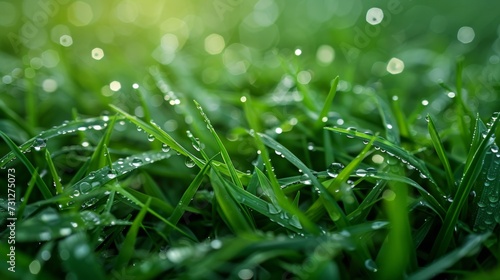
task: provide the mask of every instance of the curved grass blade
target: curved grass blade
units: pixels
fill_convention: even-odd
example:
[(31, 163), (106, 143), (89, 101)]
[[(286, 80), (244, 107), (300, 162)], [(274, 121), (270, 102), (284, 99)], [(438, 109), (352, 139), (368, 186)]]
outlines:
[(125, 239), (120, 247), (119, 254), (116, 260), (115, 267), (114, 265), (115, 270), (119, 270), (126, 266), (132, 257), (134, 253), (135, 249), (135, 245), (137, 237), (138, 231), (142, 224), (142, 220), (143, 220), (149, 208), (150, 203), (152, 199), (148, 199), (134, 220), (129, 230), (126, 235)]
[(196, 106), (204, 120), (207, 125), (207, 127), (211, 134), (212, 134), (218, 145), (223, 159), (227, 167), (231, 177), (236, 186), (243, 188), (243, 186), (237, 174), (236, 170), (228, 153), (224, 145), (219, 137), (215, 131), (211, 123), (200, 104), (195, 100), (194, 101), (194, 102)]
[(383, 122), (386, 132), (386, 136), (387, 140), (397, 145), (400, 145), (400, 133), (397, 120), (396, 121), (392, 111), (390, 107), (385, 100), (384, 100), (377, 94), (368, 94), (374, 101), (377, 106)]
[[(95, 118), (92, 118), (81, 120), (66, 122), (59, 126), (50, 129), (43, 132), (20, 145), (18, 149), (23, 152), (30, 150), (37, 141), (47, 141), (48, 139), (62, 135), (66, 135), (75, 133), (79, 131), (92, 130), (101, 130), (108, 125), (107, 124), (109, 117), (99, 117)], [(8, 163), (13, 160), (15, 156), (12, 151), (0, 159), (0, 168), (5, 166)]]
[(328, 209), (331, 217), (334, 217), (334, 221), (341, 229), (349, 224), (345, 214), (335, 199), (329, 191), (320, 183), (316, 177), (306, 165), (297, 157), (290, 151), (273, 139), (266, 135), (258, 133), (264, 144), (270, 148), (281, 153), (282, 156), (299, 169), (304, 173), (307, 178), (311, 181), (312, 185), (320, 191), (320, 197), (322, 197), (324, 205), (329, 205)]
[(81, 194), (85, 194), (106, 184), (116, 178), (125, 175), (138, 168), (170, 157), (170, 154), (162, 152), (151, 151), (127, 157), (123, 159), (119, 159), (113, 163), (111, 169), (107, 166), (95, 171), (93, 171), (88, 175), (73, 185), (68, 187), (63, 191), (66, 193), (70, 193), (75, 190), (79, 190)]
[[(257, 147), (261, 152), (260, 158), (265, 166), (269, 178), (265, 178), (264, 174), (256, 167), (256, 170), (259, 182), (263, 188), (268, 187), (269, 192), (276, 200), (268, 207), (274, 207), (269, 209), (270, 211), (279, 212), (283, 209), (291, 215), (294, 222), (293, 226), (302, 228), (303, 225), (309, 232), (317, 234), (319, 232), (319, 228), (301, 211), (295, 205), (291, 203), (285, 195), (275, 175), (273, 166), (272, 166), (268, 152), (261, 136), (259, 133), (252, 133)], [(251, 128), (255, 131), (259, 126), (256, 115), (251, 105), (251, 100), (247, 96), (247, 101), (245, 104), (245, 113)], [(292, 153), (288, 151), (288, 155)]]
[(110, 153), (106, 152), (106, 148), (109, 144), (110, 139), (118, 116), (114, 116), (109, 124), (106, 129), (106, 131), (104, 135), (101, 139), (96, 147), (94, 152), (91, 157), (88, 169), (86, 170), (96, 170), (106, 166), (107, 161), (106, 160), (106, 154), (109, 155), (109, 154)]
[[(432, 176), (425, 165), (422, 161), (411, 154), (409, 152), (377, 135), (373, 145), (377, 147), (384, 150), (403, 161), (415, 168), (421, 173), (421, 177), (427, 178), (431, 183), (429, 192), (435, 197), (439, 204), (443, 205), (445, 195), (443, 191), (436, 183)], [(324, 127), (326, 129), (346, 135), (367, 141), (370, 141), (373, 136), (363, 133), (342, 128), (333, 127)]]
[(475, 183), (474, 190), (476, 196), (471, 207), (471, 218), (473, 218), (473, 230), (476, 232), (493, 231), (497, 223), (500, 223), (500, 206), (499, 202), (500, 182), (500, 156), (498, 153), (498, 147), (494, 143), (486, 153), (481, 172)]
[[(36, 171), (34, 167), (24, 154), (12, 140), (4, 133), (0, 130), (0, 137), (5, 141), (8, 146), (12, 151), (8, 155), (13, 154), (12, 158), (15, 156), (20, 159), (21, 162), (25, 165), (28, 170), (30, 174), (36, 178), (36, 183), (45, 200), (50, 198), (54, 196), (53, 195), (45, 183)], [(0, 164), (1, 167), (5, 165)], [(7, 157), (5, 155), (4, 159)]]
[(436, 239), (435, 244), (432, 249), (431, 254), (432, 256), (437, 257), (442, 256), (448, 248), (451, 241), (455, 226), (463, 207), (466, 203), (469, 195), (480, 172), (481, 172), (482, 164), (488, 148), (491, 144), (491, 140), (494, 135), (498, 122), (498, 113), (495, 113), (490, 127), (487, 133), (478, 133), (479, 121), (479, 117), (476, 123), (476, 133), (474, 137), (479, 137), (481, 138), (479, 146), (477, 149), (471, 149), (469, 153), (472, 154), (467, 164), (455, 197), (448, 210), (445, 219)]
[(45, 158), (51, 174), (53, 179), (56, 190), (56, 194), (61, 194), (63, 191), (63, 187), (61, 183), (60, 178), (57, 172), (51, 157), (51, 155), (48, 149), (46, 149), (45, 152)]
[(430, 115), (427, 115), (429, 133), (431, 137), (432, 142), (438, 156), (445, 170), (446, 178), (448, 184), (448, 188), (444, 190), (448, 193), (454, 194), (456, 190), (455, 189), (455, 182), (453, 172), (451, 169), (451, 167), (442, 145), (442, 142), (436, 128), (433, 120)]
[(336, 94), (339, 81), (339, 76), (337, 76), (332, 80), (331, 85), (331, 87), (327, 97), (324, 103), (324, 105), (320, 113), (316, 122), (316, 127), (320, 127), (327, 117), (329, 111)]
[(74, 279), (78, 279), (87, 280), (87, 279), (102, 280), (106, 279), (99, 263), (93, 252), (93, 250), (85, 234), (83, 233), (77, 233), (68, 237), (59, 243), (59, 254), (62, 260), (65, 260), (62, 263), (66, 270), (73, 275)]
[(484, 234), (478, 235), (470, 235), (467, 242), (460, 247), (451, 252), (446, 255), (435, 261), (430, 265), (411, 275), (406, 279), (411, 280), (430, 279), (445, 271), (447, 269), (452, 266), (463, 258), (468, 256), (478, 248), (483, 242), (487, 240), (491, 233), (490, 232)]
[(249, 216), (238, 202), (230, 195), (230, 191), (231, 187), (229, 183), (225, 181), (219, 173), (212, 167), (210, 171), (210, 177), (215, 194), (215, 197), (220, 208), (221, 214), (228, 225), (236, 234), (241, 234), (245, 233), (252, 232), (255, 227), (251, 222)]
[(37, 175), (32, 176), (32, 177), (28, 183), (28, 185), (24, 198), (21, 203), (17, 211), (17, 218), (18, 220), (22, 220), (24, 212), (30, 197), (33, 189), (36, 182), (36, 177), (38, 177), (38, 169), (35, 169), (35, 174)]
[[(354, 171), (368, 153), (370, 150), (375, 139), (373, 135), (372, 138), (368, 144), (364, 148), (337, 176), (329, 185), (326, 189), (333, 195), (333, 190), (340, 189), (341, 185), (346, 182), (349, 177)], [(318, 219), (321, 215), (321, 209), (322, 202), (325, 207), (329, 207), (329, 205), (324, 203), (325, 201), (315, 201), (311, 207), (307, 210), (306, 214), (310, 217), (314, 217), (314, 220)], [(329, 213), (333, 213), (330, 210)]]
[(203, 167), (190, 184), (186, 190), (183, 194), (180, 200), (169, 218), (169, 220), (172, 224), (176, 225), (184, 213), (191, 200), (192, 200), (203, 180), (204, 177), (210, 166), (211, 161), (209, 160), (205, 166)]

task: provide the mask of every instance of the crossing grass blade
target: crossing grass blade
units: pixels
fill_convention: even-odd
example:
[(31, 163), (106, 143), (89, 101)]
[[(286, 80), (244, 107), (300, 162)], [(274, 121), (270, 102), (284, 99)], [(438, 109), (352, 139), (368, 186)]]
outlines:
[(51, 174), (53, 179), (54, 185), (56, 189), (56, 194), (61, 194), (63, 191), (63, 187), (61, 183), (61, 180), (59, 176), (52, 160), (51, 155), (48, 149), (46, 149), (45, 152), (45, 158)]
[(210, 167), (211, 160), (210, 159), (204, 167), (203, 167), (190, 184), (186, 190), (183, 194), (180, 200), (169, 218), (169, 220), (172, 224), (176, 225), (182, 216), (185, 212), (188, 205), (193, 198), (201, 184), (203, 179)]
[(233, 185), (233, 186), (222, 177), (221, 174), (212, 167), (210, 170), (210, 177), (215, 194), (215, 195), (222, 219), (223, 219), (235, 234), (242, 234), (252, 232), (255, 227), (250, 220), (248, 215), (239, 202), (235, 201), (229, 189), (234, 188), (240, 188)]
[(104, 280), (106, 278), (101, 266), (99, 265), (93, 249), (84, 233), (77, 233), (67, 237), (59, 243), (59, 254), (64, 261), (62, 264), (66, 271), (75, 279), (87, 279)]
[(203, 109), (200, 104), (196, 101), (194, 99), (194, 102), (196, 106), (204, 120), (210, 133), (212, 134), (218, 145), (223, 159), (228, 169), (230, 175), (235, 185), (241, 188), (243, 188), (243, 186), (238, 175), (227, 150), (222, 142), (220, 138), (217, 134), (206, 114), (204, 113)]
[(474, 254), (481, 244), (486, 241), (491, 234), (490, 232), (482, 234), (477, 235), (475, 234), (469, 235), (466, 242), (460, 247), (441, 257), (428, 266), (420, 270), (415, 273), (410, 275), (407, 279), (411, 280), (428, 279), (434, 278), (452, 266), (457, 262), (464, 258)]
[(146, 214), (150, 205), (151, 199), (148, 199), (138, 214), (135, 218), (133, 223), (127, 233), (123, 242), (120, 247), (119, 253), (116, 260), (114, 268), (115, 270), (119, 270), (125, 267), (129, 262), (133, 256), (135, 250), (135, 246), (139, 229)]
[(453, 172), (447, 157), (440, 137), (433, 120), (429, 114), (427, 117), (429, 134), (430, 134), (433, 145), (436, 151), (437, 155), (441, 162), (445, 170), (447, 185), (448, 187), (444, 191), (453, 195), (455, 192), (455, 182)]
[[(7, 145), (12, 151), (8, 154), (12, 154), (12, 158), (15, 156), (23, 163), (28, 170), (30, 174), (36, 178), (36, 184), (38, 188), (42, 194), (45, 199), (50, 199), (53, 195), (45, 183), (36, 171), (36, 170), (32, 164), (14, 142), (4, 133), (0, 130), (0, 137), (5, 141)], [(0, 167), (5, 166), (0, 163)], [(5, 156), (4, 159), (9, 157)]]
[[(52, 138), (57, 137), (64, 135), (71, 135), (83, 130), (100, 130), (107, 126), (108, 118), (106, 117), (98, 117), (96, 118), (91, 118), (67, 122), (66, 122), (59, 126), (46, 130), (42, 132), (36, 136), (30, 139), (17, 148), (22, 152), (26, 152), (30, 150), (38, 139), (44, 140), (46, 141)], [(12, 148), (11, 151), (0, 159), (0, 168), (5, 166), (16, 157)]]
[(327, 118), (328, 114), (330, 110), (331, 106), (336, 94), (339, 81), (339, 77), (337, 76), (332, 80), (331, 85), (331, 87), (322, 109), (320, 113), (316, 122), (316, 127), (320, 127), (324, 122), (324, 118)]
[[(402, 161), (404, 160), (410, 166), (414, 167), (421, 173), (423, 177), (427, 178), (431, 182), (429, 191), (432, 195), (439, 203), (439, 204), (444, 205), (444, 200), (445, 194), (443, 190), (437, 185), (431, 174), (423, 162), (407, 151), (400, 147), (394, 144), (377, 135), (373, 145), (380, 148), (397, 157)], [(370, 141), (373, 136), (363, 133), (342, 128), (334, 127), (326, 127), (326, 129), (356, 138), (361, 139), (366, 141)]]
[[(444, 222), (436, 238), (435, 244), (432, 249), (431, 254), (435, 258), (442, 256), (446, 251), (451, 243), (453, 232), (459, 216), (465, 204), (467, 203), (468, 197), (482, 169), (482, 164), (488, 148), (491, 144), (491, 140), (494, 135), (498, 122), (498, 113), (495, 113), (491, 124), (486, 134), (480, 133), (479, 126), (480, 121), (477, 117), (475, 138), (479, 139), (479, 146), (474, 150), (474, 144), (469, 152), (469, 155), (462, 178), (457, 190), (456, 196), (448, 209)], [(476, 142), (473, 138), (472, 143)]]

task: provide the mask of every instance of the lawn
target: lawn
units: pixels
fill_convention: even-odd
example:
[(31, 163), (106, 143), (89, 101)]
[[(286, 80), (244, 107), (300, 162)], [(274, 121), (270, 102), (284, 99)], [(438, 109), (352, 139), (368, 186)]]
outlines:
[(500, 155), (496, 140), (500, 111), (500, 26), (497, 2), (390, 0), (386, 1), (294, 0), (189, 0), (185, 1), (135, 0), (107, 1), (24, 0), (0, 2), (0, 279), (500, 279)]

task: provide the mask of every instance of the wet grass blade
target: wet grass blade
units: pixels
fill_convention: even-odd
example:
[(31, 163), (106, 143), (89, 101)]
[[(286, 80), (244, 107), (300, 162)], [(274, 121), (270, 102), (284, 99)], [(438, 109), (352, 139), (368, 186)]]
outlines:
[(211, 161), (208, 161), (206, 165), (203, 167), (190, 184), (186, 190), (183, 194), (180, 200), (169, 218), (169, 220), (172, 224), (176, 225), (182, 216), (185, 212), (186, 208), (196, 193), (203, 180), (203, 179), (211, 165), (210, 166)]
[(215, 194), (215, 196), (217, 203), (220, 208), (220, 213), (223, 218), (234, 233), (239, 234), (247, 233), (253, 231), (254, 227), (245, 211), (239, 203), (235, 201), (231, 194), (229, 190), (231, 187), (217, 171), (212, 167), (210, 171), (210, 177)]
[(334, 99), (337, 91), (337, 87), (339, 82), (339, 78), (337, 75), (332, 81), (330, 90), (326, 99), (323, 107), (316, 122), (316, 127), (320, 127), (325, 121), (325, 117), (327, 121), (328, 112), (329, 112)]
[(377, 105), (379, 113), (382, 118), (383, 123), (386, 130), (386, 136), (387, 140), (397, 145), (400, 145), (400, 131), (398, 126), (398, 122), (396, 120), (390, 107), (385, 100), (384, 100), (377, 94), (370, 94), (369, 97), (371, 97)]
[(194, 102), (196, 106), (204, 120), (207, 125), (207, 127), (211, 134), (212, 134), (218, 145), (223, 159), (226, 165), (230, 175), (235, 185), (241, 188), (243, 188), (243, 186), (238, 176), (237, 172), (227, 151), (224, 145), (219, 137), (216, 132), (207, 116), (204, 112), (203, 109), (199, 103), (194, 100)]
[[(426, 166), (424, 162), (414, 156), (407, 151), (396, 145), (377, 135), (373, 145), (377, 147), (384, 150), (389, 153), (393, 156), (399, 157), (400, 160), (406, 162), (406, 164), (415, 168), (421, 173), (421, 177), (427, 178), (431, 182), (429, 191), (439, 203), (439, 204), (444, 205), (444, 199), (445, 193), (441, 189), (436, 183)], [(373, 136), (363, 133), (342, 128), (332, 127), (326, 127), (326, 129), (366, 141), (370, 141)]]
[(36, 171), (34, 167), (24, 154), (12, 140), (4, 133), (0, 130), (0, 136), (6, 143), (11, 150), (10, 154), (17, 157), (26, 167), (31, 175), (35, 177), (37, 186), (40, 191), (45, 199), (50, 199), (53, 195), (45, 183)]
[(428, 266), (413, 274), (406, 279), (411, 280), (430, 279), (435, 277), (449, 268), (462, 259), (471, 255), (471, 252), (475, 252), (477, 248), (481, 246), (481, 244), (487, 240), (491, 233), (487, 233), (479, 235), (471, 235), (467, 238), (467, 242), (460, 247), (433, 262)]
[(38, 169), (35, 169), (35, 174), (33, 175), (28, 183), (28, 186), (25, 194), (20, 206), (19, 207), (17, 211), (17, 218), (18, 220), (22, 220), (23, 218), (24, 211), (26, 207), (34, 187), (36, 182), (36, 178), (38, 177)]
[(468, 197), (482, 168), (482, 161), (483, 161), (487, 150), (491, 143), (491, 139), (494, 135), (498, 122), (498, 113), (495, 113), (493, 120), (487, 134), (476, 135), (476, 137), (482, 137), (478, 149), (472, 149), (468, 152), (473, 155), (469, 157), (470, 161), (466, 165), (462, 178), (455, 197), (447, 212), (445, 219), (436, 239), (435, 244), (432, 249), (431, 254), (434, 258), (442, 256), (447, 250), (452, 239), (453, 232), (459, 216), (465, 204), (467, 203)]
[(63, 191), (63, 187), (61, 183), (61, 180), (57, 172), (51, 157), (51, 155), (48, 149), (46, 149), (45, 152), (45, 158), (54, 182), (54, 185), (56, 189), (56, 194), (61, 194)]
[[(32, 148), (37, 142), (42, 141), (46, 141), (54, 137), (65, 135), (73, 134), (80, 131), (91, 130), (101, 130), (107, 125), (108, 117), (99, 117), (97, 118), (92, 118), (67, 122), (55, 127), (42, 132), (19, 146), (18, 150), (22, 152), (26, 152)], [(16, 156), (13, 151), (13, 150), (0, 159), (0, 168), (4, 166), (12, 160)]]
[(59, 255), (63, 261), (62, 264), (68, 273), (72, 275), (73, 279), (77, 279), (88, 280), (86, 279), (102, 280), (106, 279), (105, 275), (101, 268), (98, 261), (88, 240), (84, 233), (76, 233), (59, 242)]
[(106, 148), (109, 144), (112, 132), (113, 132), (114, 128), (117, 118), (117, 116), (114, 116), (107, 127), (104, 135), (101, 139), (96, 147), (94, 152), (91, 157), (88, 169), (90, 171), (99, 169), (105, 166), (107, 162), (105, 154), (110, 154), (105, 152), (105, 146)]
[(448, 184), (448, 188), (444, 191), (451, 194), (455, 194), (455, 182), (453, 172), (445, 152), (441, 139), (433, 121), (430, 115), (427, 116), (429, 134), (430, 134), (433, 145), (440, 160), (445, 170), (446, 178)]
[(151, 200), (152, 199), (148, 199), (134, 220), (129, 230), (126, 235), (125, 239), (120, 247), (119, 254), (116, 260), (115, 267), (114, 265), (115, 270), (119, 270), (126, 266), (129, 262), (134, 254), (136, 241), (138, 232), (140, 227), (142, 226), (142, 222), (148, 210)]

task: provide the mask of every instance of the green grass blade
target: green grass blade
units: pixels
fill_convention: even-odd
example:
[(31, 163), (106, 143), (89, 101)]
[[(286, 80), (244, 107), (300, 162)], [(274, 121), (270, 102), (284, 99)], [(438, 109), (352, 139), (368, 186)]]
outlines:
[(207, 125), (207, 127), (211, 134), (212, 134), (218, 145), (223, 159), (229, 171), (231, 177), (235, 185), (241, 188), (243, 188), (243, 186), (239, 178), (235, 168), (229, 155), (224, 145), (212, 126), (211, 122), (208, 118), (200, 104), (194, 100), (194, 102), (196, 106)]
[[(101, 130), (107, 125), (108, 117), (99, 117), (97, 118), (91, 118), (82, 120), (78, 120), (64, 123), (60, 125), (42, 132), (38, 135), (30, 139), (21, 145), (17, 148), (22, 152), (26, 152), (30, 150), (38, 140), (47, 141), (53, 137), (57, 137), (63, 135), (68, 135), (87, 130)], [(0, 159), (0, 168), (4, 166), (9, 162), (16, 156), (11, 148), (12, 151)]]
[(500, 219), (500, 204), (498, 203), (499, 199), (500, 185), (500, 158), (498, 152), (498, 147), (496, 144), (492, 144), (486, 153), (481, 172), (473, 188), (475, 196), (470, 207), (470, 213), (469, 217), (472, 219), (473, 229), (476, 232), (493, 231)]
[(387, 140), (397, 145), (401, 144), (400, 143), (400, 131), (398, 126), (398, 122), (396, 120), (390, 107), (385, 100), (384, 100), (377, 94), (370, 94), (369, 96), (373, 99), (375, 104), (377, 104), (378, 109), (383, 121), (384, 127), (386, 131), (386, 136)]
[(107, 154), (105, 151), (105, 147), (109, 145), (110, 139), (118, 116), (114, 116), (107, 127), (104, 135), (101, 139), (96, 147), (94, 152), (91, 157), (88, 169), (90, 171), (96, 170), (106, 166), (107, 160), (105, 155), (108, 154), (109, 156), (109, 151)]
[(138, 232), (144, 218), (148, 210), (151, 200), (152, 199), (148, 199), (134, 220), (129, 230), (126, 235), (125, 239), (121, 245), (119, 250), (119, 254), (116, 260), (115, 267), (114, 265), (115, 270), (119, 270), (126, 266), (129, 262), (134, 254), (136, 241)]
[[(441, 189), (436, 183), (431, 174), (425, 165), (425, 163), (411, 154), (409, 152), (379, 136), (377, 136), (374, 142), (374, 146), (384, 150), (392, 155), (400, 158), (400, 160), (407, 162), (408, 165), (413, 167), (421, 173), (421, 177), (427, 178), (431, 183), (429, 192), (435, 197), (439, 204), (444, 205), (444, 201), (445, 193)], [(326, 129), (366, 141), (371, 141), (372, 136), (367, 134), (342, 128), (332, 127), (326, 127)]]
[(229, 190), (231, 187), (217, 171), (212, 167), (210, 171), (210, 177), (215, 194), (216, 201), (220, 208), (220, 213), (222, 217), (226, 222), (229, 227), (237, 234), (241, 234), (245, 233), (252, 232), (254, 228), (254, 226), (249, 219), (241, 205), (236, 201), (234, 199)]
[(61, 183), (61, 180), (57, 172), (51, 157), (51, 155), (48, 149), (46, 149), (45, 152), (45, 158), (51, 174), (53, 179), (55, 188), (56, 188), (56, 194), (61, 194), (63, 191), (63, 187)]
[(35, 174), (37, 175), (32, 176), (29, 182), (28, 181), (28, 185), (25, 195), (24, 193), (24, 198), (21, 203), (17, 211), (17, 218), (18, 220), (22, 220), (23, 218), (24, 210), (25, 210), (30, 197), (36, 182), (36, 178), (39, 176), (38, 173), (38, 169), (35, 169)]
[(24, 154), (12, 140), (4, 133), (0, 130), (0, 136), (6, 143), (11, 150), (13, 155), (17, 156), (18, 159), (25, 165), (28, 170), (30, 174), (36, 178), (36, 183), (40, 191), (45, 199), (50, 199), (53, 195), (45, 183), (36, 171), (34, 167)]
[(331, 216), (335, 217), (334, 222), (341, 228), (347, 226), (348, 222), (345, 214), (335, 199), (329, 191), (320, 183), (316, 177), (306, 165), (296, 156), (290, 151), (286, 148), (273, 139), (268, 136), (264, 134), (257, 134), (262, 140), (265, 145), (274, 150), (279, 152), (287, 160), (303, 172), (311, 182), (313, 186), (317, 188), (320, 192), (320, 196), (324, 197), (324, 203), (329, 204), (331, 207), (327, 209), (333, 211)]
[(448, 183), (448, 188), (445, 189), (445, 192), (455, 194), (455, 182), (453, 172), (447, 157), (445, 153), (443, 145), (434, 123), (430, 115), (427, 116), (429, 134), (430, 134), (433, 145), (440, 160), (445, 170), (447, 183)]
[(485, 242), (492, 233), (486, 233), (479, 235), (470, 235), (467, 240), (462, 246), (433, 262), (430, 265), (411, 275), (406, 279), (410, 280), (431, 279), (443, 272), (447, 269), (451, 267), (456, 263), (462, 259), (471, 255), (471, 252), (475, 252), (477, 248), (479, 248), (483, 242)]
[(328, 113), (330, 110), (331, 106), (336, 94), (339, 81), (339, 77), (337, 76), (336, 76), (331, 83), (331, 87), (322, 109), (320, 113), (316, 122), (316, 127), (320, 127), (327, 119)]
[(169, 218), (169, 220), (172, 224), (176, 225), (184, 213), (191, 200), (192, 200), (203, 180), (204, 177), (211, 165), (210, 166), (211, 161), (208, 161), (206, 165), (203, 167), (190, 184), (186, 190), (183, 194), (180, 200)]
[(73, 275), (73, 279), (78, 279), (86, 280), (91, 279), (98, 280), (102, 280), (106, 279), (105, 275), (101, 267), (85, 234), (83, 233), (77, 233), (66, 238), (59, 243), (59, 255), (63, 261), (62, 264), (65, 269), (69, 274)]
[[(483, 136), (478, 148), (470, 151), (473, 155), (469, 164), (467, 164), (455, 197), (447, 212), (445, 219), (436, 239), (435, 244), (432, 249), (431, 254), (432, 256), (437, 257), (442, 256), (447, 250), (452, 239), (453, 232), (459, 216), (464, 205), (467, 203), (468, 197), (482, 168), (482, 162), (484, 159), (487, 149), (491, 143), (491, 139), (493, 136), (498, 123), (498, 118), (495, 117), (487, 134)], [(495, 115), (499, 115), (496, 112)]]

